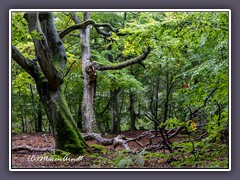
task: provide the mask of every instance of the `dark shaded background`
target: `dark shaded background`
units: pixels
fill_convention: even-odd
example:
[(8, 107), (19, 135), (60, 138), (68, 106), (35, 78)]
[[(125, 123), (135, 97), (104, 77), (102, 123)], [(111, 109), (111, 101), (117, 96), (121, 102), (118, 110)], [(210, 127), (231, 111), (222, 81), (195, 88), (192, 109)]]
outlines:
[[(0, 9), (0, 64), (0, 131), (0, 179), (16, 179), (21, 180), (32, 179), (36, 180), (45, 179), (61, 179), (69, 180), (69, 178), (74, 179), (82, 179), (86, 180), (95, 179), (110, 179), (114, 180), (118, 179), (125, 180), (129, 179), (148, 180), (154, 179), (169, 180), (188, 180), (186, 179), (199, 180), (207, 179), (230, 180), (239, 179), (238, 177), (240, 168), (239, 157), (240, 150), (238, 140), (240, 137), (239, 131), (240, 123), (238, 106), (239, 102), (239, 94), (240, 90), (237, 78), (239, 77), (240, 71), (238, 71), (238, 67), (240, 67), (240, 62), (237, 57), (240, 57), (239, 43), (240, 39), (239, 35), (240, 33), (239, 24), (240, 12), (238, 9), (240, 1), (232, 0), (203, 0), (199, 1), (189, 0), (124, 0), (117, 1), (111, 0), (60, 0), (56, 1), (46, 0), (35, 1), (27, 0), (18, 1), (14, 0), (8, 0), (4, 1), (1, 1)], [(9, 9), (56, 9), (118, 9), (231, 9), (232, 13), (232, 86), (232, 113), (230, 112), (232, 116), (232, 172), (105, 172), (25, 172), (11, 172), (8, 170), (9, 166), (9, 156), (8, 152), (9, 142), (9, 102), (8, 98), (9, 90), (9, 48)]]

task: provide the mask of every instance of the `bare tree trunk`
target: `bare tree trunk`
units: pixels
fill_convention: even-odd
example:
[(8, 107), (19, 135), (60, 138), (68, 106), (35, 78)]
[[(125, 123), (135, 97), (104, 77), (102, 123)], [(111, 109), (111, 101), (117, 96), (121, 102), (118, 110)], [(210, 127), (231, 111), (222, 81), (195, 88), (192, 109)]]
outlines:
[[(82, 104), (82, 117), (85, 123), (87, 133), (95, 132), (99, 132), (97, 124), (96, 117), (94, 109), (94, 102), (96, 87), (97, 77), (96, 70), (102, 71), (107, 70), (115, 70), (124, 68), (140, 62), (145, 59), (146, 59), (152, 48), (148, 47), (143, 53), (143, 54), (138, 57), (132, 59), (118, 64), (117, 65), (103, 66), (95, 62), (91, 62), (90, 42), (90, 25), (94, 26), (98, 33), (102, 34), (104, 36), (111, 36), (111, 32), (101, 31), (100, 27), (108, 27), (111, 31), (115, 31), (110, 25), (106, 24), (98, 24), (91, 20), (90, 19), (90, 12), (84, 12), (83, 14), (84, 18), (84, 22), (82, 24), (75, 12), (70, 13), (70, 14), (76, 25), (71, 26), (59, 34), (62, 39), (73, 30), (80, 29), (81, 46), (82, 58), (82, 69), (84, 81), (84, 86)], [(112, 132), (120, 132), (120, 118), (114, 118), (113, 122), (114, 131), (112, 128)], [(113, 103), (113, 108), (117, 107), (117, 103)], [(113, 115), (118, 111), (112, 111)], [(115, 95), (111, 98), (116, 97)]]
[(25, 133), (25, 124), (23, 111), (22, 109), (21, 114), (21, 119), (22, 129), (22, 133)]
[[(94, 108), (94, 100), (96, 88), (96, 80), (97, 76), (95, 67), (93, 66), (91, 61), (90, 60), (91, 56), (90, 47), (90, 41), (89, 43), (90, 37), (90, 26), (85, 27), (87, 28), (81, 30), (80, 33), (81, 38), (82, 42), (81, 44), (82, 60), (82, 69), (84, 81), (84, 86), (82, 104), (82, 117), (85, 123), (87, 133), (96, 132), (98, 132), (98, 130), (96, 122), (96, 118)], [(83, 13), (84, 17), (84, 20), (88, 20), (90, 18), (90, 14), (89, 12), (85, 12)]]

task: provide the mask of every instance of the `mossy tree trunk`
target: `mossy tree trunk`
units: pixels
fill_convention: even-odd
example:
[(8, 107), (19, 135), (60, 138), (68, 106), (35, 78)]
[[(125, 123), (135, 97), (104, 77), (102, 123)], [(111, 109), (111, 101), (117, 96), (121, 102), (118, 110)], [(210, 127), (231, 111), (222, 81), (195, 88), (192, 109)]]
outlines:
[(67, 59), (65, 50), (54, 25), (53, 14), (49, 12), (31, 12), (25, 14), (24, 17), (28, 23), (29, 31), (32, 36), (35, 48), (35, 54), (37, 58), (36, 60), (27, 60), (16, 47), (12, 46), (12, 57), (21, 67), (33, 77), (36, 83), (39, 95), (53, 130), (53, 134), (55, 139), (55, 148), (77, 154), (84, 153), (87, 145), (77, 128), (65, 99), (65, 97), (61, 89), (64, 79), (65, 68)]
[(60, 87), (60, 89), (56, 91), (52, 91), (47, 88), (42, 84), (38, 87), (38, 91), (40, 91), (40, 97), (49, 120), (51, 121), (51, 125), (53, 130), (53, 134), (55, 139), (55, 148), (70, 152), (76, 154), (80, 154), (84, 153), (87, 146), (87, 145), (80, 132), (78, 129), (76, 124), (70, 111), (66, 101), (65, 96), (62, 91)]

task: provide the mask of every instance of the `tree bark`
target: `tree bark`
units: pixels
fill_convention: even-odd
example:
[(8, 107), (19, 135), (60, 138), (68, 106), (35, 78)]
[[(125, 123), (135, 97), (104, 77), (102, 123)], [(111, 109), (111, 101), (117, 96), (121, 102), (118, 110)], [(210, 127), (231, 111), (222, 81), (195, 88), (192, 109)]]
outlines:
[(87, 133), (98, 132), (99, 132), (97, 125), (96, 117), (94, 109), (94, 100), (96, 88), (97, 78), (96, 70), (91, 61), (90, 40), (90, 26), (88, 25), (95, 25), (95, 22), (92, 20), (90, 20), (90, 12), (83, 12), (83, 15), (84, 21), (82, 24), (76, 13), (72, 12), (70, 14), (73, 20), (76, 24), (68, 28), (61, 33), (60, 32), (60, 37), (62, 38), (75, 29), (79, 29), (80, 31), (81, 44), (82, 62), (82, 70), (84, 82), (84, 86), (83, 93), (81, 110), (82, 114), (82, 118), (85, 123), (86, 131)]
[[(81, 42), (82, 62), (82, 69), (84, 81), (84, 86), (82, 104), (82, 116), (85, 123), (87, 133), (98, 132), (95, 113), (94, 108), (94, 100), (96, 88), (96, 84), (97, 76), (95, 67), (93, 66), (91, 61), (90, 60), (91, 56), (90, 47), (90, 26), (86, 26), (86, 28), (85, 29), (81, 29), (80, 34), (82, 42)], [(88, 12), (84, 12), (84, 19), (85, 21), (90, 18), (90, 13)]]

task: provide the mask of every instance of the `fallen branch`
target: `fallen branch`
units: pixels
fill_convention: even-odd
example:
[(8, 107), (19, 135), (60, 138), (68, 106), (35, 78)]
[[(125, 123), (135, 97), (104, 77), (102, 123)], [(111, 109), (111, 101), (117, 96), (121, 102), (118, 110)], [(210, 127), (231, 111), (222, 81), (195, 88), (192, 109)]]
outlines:
[(118, 146), (121, 145), (128, 151), (131, 151), (130, 147), (128, 146), (127, 139), (124, 135), (119, 135), (114, 138), (110, 139), (106, 138), (103, 138), (100, 134), (94, 133), (86, 133), (88, 134), (83, 133), (82, 135), (85, 140), (89, 140), (93, 139), (97, 141), (100, 144), (104, 146), (111, 145), (113, 145), (114, 149)]
[(35, 148), (28, 146), (18, 146), (20, 147), (16, 147), (12, 148), (13, 153), (14, 152), (21, 151), (27, 151), (33, 153), (37, 152), (42, 153), (51, 152), (55, 150), (51, 147), (52, 148)]
[(113, 143), (114, 139), (110, 139), (104, 138), (99, 134), (95, 133), (82, 133), (82, 135), (85, 140), (89, 140), (94, 139), (100, 144), (105, 146), (109, 145), (113, 145)]

